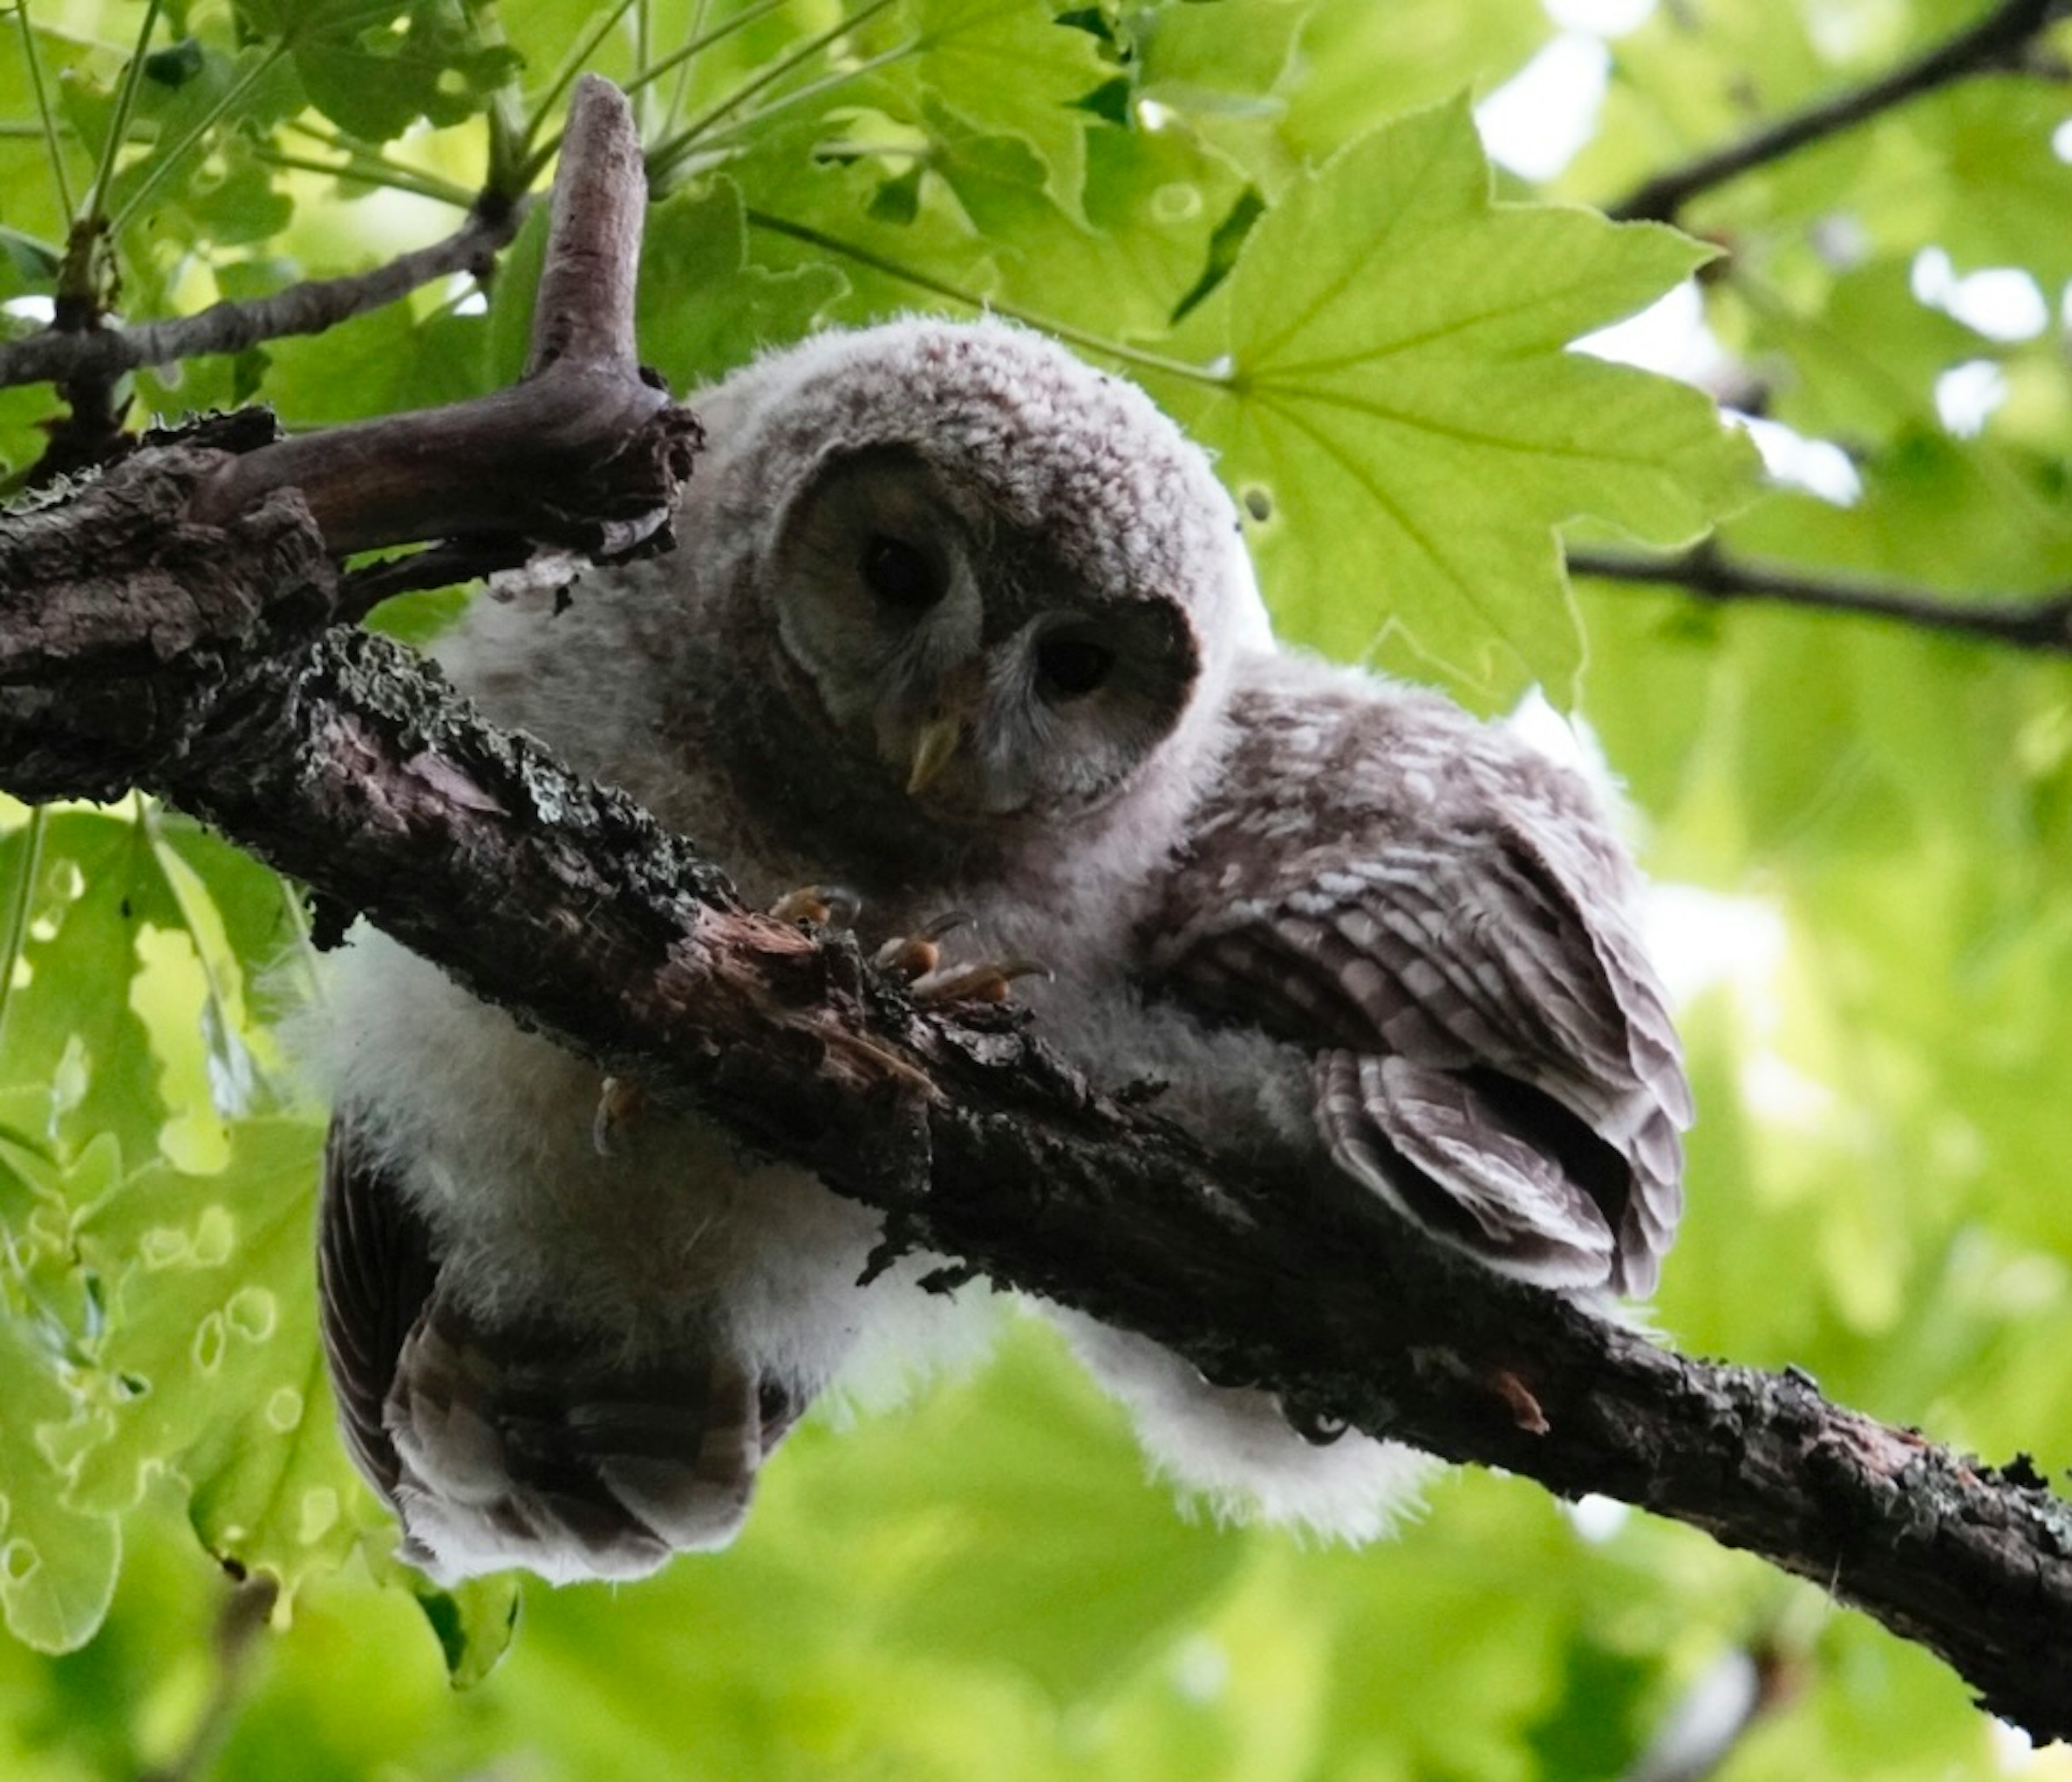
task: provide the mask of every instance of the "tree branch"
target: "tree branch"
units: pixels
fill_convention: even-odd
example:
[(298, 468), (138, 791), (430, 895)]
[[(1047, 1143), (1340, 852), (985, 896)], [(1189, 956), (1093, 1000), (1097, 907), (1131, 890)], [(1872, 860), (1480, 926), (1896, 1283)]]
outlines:
[(2062, 9), (2062, 0), (2004, 0), (1974, 23), (1876, 80), (1790, 114), (1741, 139), (1648, 179), (1606, 211), (1614, 220), (1675, 222), (1684, 204), (1712, 189), (1947, 84), (1980, 74), (2018, 69), (2026, 48)]
[(614, 559), (660, 543), (699, 437), (696, 420), (638, 366), (634, 351), (633, 292), (645, 195), (637, 135), (623, 101), (600, 79), (584, 77), (571, 106), (524, 379), (510, 389), (465, 403), (323, 430), (251, 451), (223, 466), (197, 491), (190, 517), (203, 524), (220, 524), (281, 489), (298, 490), (334, 554), (427, 539), (522, 535)]
[(1616, 582), (1675, 588), (1716, 606), (1762, 601), (1823, 613), (1873, 618), (2044, 654), (2072, 655), (2072, 590), (2029, 597), (1957, 600), (1913, 585), (1819, 575), (1781, 566), (1737, 560), (1708, 541), (1681, 553), (1663, 556), (1573, 548), (1566, 556), (1569, 573)]
[[(1946, 1657), (1997, 1711), (2041, 1739), (2072, 1735), (2072, 1513), (2022, 1461), (1999, 1474), (1823, 1401), (1808, 1380), (1691, 1361), (1437, 1248), (1336, 1173), (1292, 1182), (1202, 1151), (1154, 1115), (1104, 1098), (1048, 1052), (1013, 1009), (918, 1010), (866, 971), (854, 946), (743, 910), (720, 873), (622, 795), (575, 778), (528, 739), (496, 733), (407, 651), (352, 630), (321, 630), (337, 581), (310, 503), (269, 472), (253, 507), (232, 504), (224, 475), (281, 446), (230, 458), (195, 447), (143, 452), (72, 506), (50, 505), (0, 527), (0, 548), (42, 568), (47, 600), (25, 593), (0, 604), (0, 782), (20, 796), (93, 795), (133, 782), (204, 818), (283, 871), (302, 877), (606, 1070), (703, 1111), (887, 1214), (889, 1245), (919, 1246), (1164, 1341), (1219, 1380), (1268, 1386), (1305, 1420), (1338, 1419), (1449, 1457), (1527, 1474), (1560, 1493), (1601, 1492), (1676, 1517), (1820, 1583)], [(536, 333), (534, 362), (618, 338), (616, 296), (592, 322)], [(582, 164), (590, 140), (572, 124), (565, 164)]]
[(1093, 1092), (1008, 1012), (919, 1012), (867, 975), (853, 947), (742, 910), (721, 874), (623, 796), (569, 776), (529, 740), (499, 734), (397, 646), (339, 630), (287, 656), (246, 663), (199, 698), (175, 666), (119, 704), (162, 719), (116, 762), (109, 736), (49, 735), (73, 708), (15, 718), (23, 681), (0, 689), (0, 781), (19, 795), (105, 791), (105, 782), (66, 777), (64, 762), (88, 756), (212, 822), (284, 872), (305, 878), (610, 1072), (724, 1119), (752, 1142), (889, 1213), (895, 1239), (958, 1258), (992, 1277), (1153, 1335), (1221, 1381), (1260, 1383), (1312, 1415), (1533, 1477), (1563, 1494), (1600, 1492), (1684, 1521), (1820, 1584), (1951, 1662), (1995, 1710), (2041, 1739), (2072, 1735), (2072, 1513), (2022, 1462), (2000, 1473), (1824, 1402), (1807, 1380), (1690, 1361), (1437, 1249), (1346, 1185), (1268, 1181)]
[(523, 220), (526, 207), (484, 195), (459, 230), (439, 242), (412, 251), (378, 268), (352, 276), (301, 282), (261, 298), (219, 302), (195, 315), (118, 329), (62, 331), (55, 328), (0, 347), (0, 387), (91, 377), (109, 381), (128, 371), (212, 355), (237, 352), (269, 339), (320, 333), (354, 316), (393, 302), (421, 285), (459, 271), (485, 278)]

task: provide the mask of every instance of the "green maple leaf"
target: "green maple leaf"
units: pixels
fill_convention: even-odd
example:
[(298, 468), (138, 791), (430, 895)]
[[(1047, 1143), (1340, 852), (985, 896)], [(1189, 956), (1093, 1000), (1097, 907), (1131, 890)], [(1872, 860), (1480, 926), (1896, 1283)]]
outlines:
[(1407, 117), (1360, 141), (1289, 187), (1252, 232), (1229, 277), (1173, 336), (1169, 366), (1139, 368), (1167, 407), (1219, 456), (1219, 469), (1260, 525), (1254, 543), (1279, 625), (1290, 637), (1355, 657), (1397, 629), (1420, 655), (1485, 701), (1535, 679), (1564, 696), (1583, 659), (1555, 528), (1587, 515), (1658, 546), (1687, 543), (1753, 491), (1753, 455), (1701, 393), (1672, 380), (1568, 350), (1572, 340), (1642, 307), (1711, 257), (1704, 246), (1660, 225), (1617, 225), (1581, 208), (1493, 202), (1487, 164), (1464, 100)]
[(905, 101), (897, 108), (919, 121), (923, 95), (948, 108), (982, 132), (1018, 136), (1042, 159), (1052, 198), (1076, 216), (1085, 179), (1087, 113), (1076, 105), (1116, 72), (1102, 60), (1095, 36), (1059, 19), (1047, 0), (911, 0), (860, 35), (859, 47), (877, 53), (904, 47), (882, 73), (877, 92)]
[(82, 1226), (81, 1249), (112, 1287), (109, 1328), (98, 1357), (104, 1371), (130, 1390), (113, 1406), (107, 1439), (82, 1457), (69, 1501), (81, 1509), (121, 1513), (134, 1506), (154, 1472), (169, 1468), (191, 1488), (190, 1513), (199, 1534), (216, 1554), (273, 1572), (290, 1594), (306, 1576), (334, 1567), (351, 1548), (369, 1507), (332, 1432), (332, 1410), (318, 1355), (315, 1306), (311, 1287), (312, 1220), (321, 1128), (294, 1119), (249, 1119), (236, 1127), (229, 1164), (215, 1175), (190, 1175), (162, 1160), (134, 1173), (93, 1209)]

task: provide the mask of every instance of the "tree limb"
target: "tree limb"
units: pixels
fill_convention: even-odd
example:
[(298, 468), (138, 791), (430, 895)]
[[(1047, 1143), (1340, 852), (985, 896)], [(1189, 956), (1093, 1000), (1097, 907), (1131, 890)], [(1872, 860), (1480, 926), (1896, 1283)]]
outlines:
[(0, 347), (0, 387), (90, 376), (107, 382), (128, 371), (211, 355), (239, 352), (269, 339), (321, 333), (346, 319), (393, 302), (421, 285), (459, 271), (485, 277), (523, 220), (526, 207), (484, 195), (458, 232), (363, 273), (298, 283), (261, 298), (217, 303), (195, 315), (117, 329), (101, 327), (80, 331), (49, 331)]
[(1219, 1380), (1262, 1384), (1313, 1415), (1533, 1477), (1563, 1494), (1600, 1492), (1679, 1519), (1811, 1579), (1945, 1657), (1997, 1712), (2041, 1739), (2072, 1736), (2072, 1513), (2022, 1461), (2001, 1473), (1824, 1402), (1808, 1380), (1692, 1361), (1449, 1255), (1335, 1182), (1270, 1182), (1092, 1091), (1007, 1012), (918, 1012), (866, 975), (853, 947), (742, 910), (719, 873), (623, 797), (566, 774), (534, 743), (497, 733), (398, 646), (340, 629), (290, 655), (245, 663), (202, 697), (175, 665), (161, 697), (121, 702), (163, 721), (117, 764), (109, 738), (49, 737), (73, 708), (11, 722), (24, 683), (0, 688), (0, 782), (22, 795), (105, 790), (64, 775), (64, 759), (88, 754), (212, 823), (286, 873), (303, 877), (610, 1072), (722, 1119), (753, 1142), (889, 1213), (893, 1234), (1008, 1283), (1154, 1336)]
[[(94, 487), (103, 504), (70, 529), (57, 503), (0, 527), (0, 544), (43, 566), (63, 625), (28, 595), (0, 605), (0, 782), (20, 796), (92, 795), (124, 782), (150, 788), (441, 963), (458, 980), (610, 1070), (714, 1116), (888, 1215), (888, 1243), (920, 1246), (1166, 1342), (1217, 1380), (1269, 1387), (1305, 1423), (1339, 1419), (1446, 1456), (1527, 1474), (1563, 1494), (1599, 1491), (1680, 1519), (1817, 1582), (1947, 1658), (1996, 1711), (2043, 1739), (2072, 1735), (2072, 1516), (2023, 1460), (1999, 1473), (1825, 1402), (1808, 1380), (1692, 1361), (1437, 1248), (1336, 1173), (1292, 1182), (1202, 1151), (1154, 1114), (1104, 1097), (1046, 1051), (1013, 1010), (919, 1011), (865, 970), (854, 946), (743, 910), (719, 872), (625, 797), (571, 776), (530, 740), (497, 733), (408, 651), (350, 629), (323, 630), (337, 581), (311, 503), (269, 472), (252, 507), (229, 504), (224, 474), (279, 446), (228, 460), (204, 449), (145, 452)], [(589, 324), (536, 332), (535, 345), (617, 340), (615, 296)], [(602, 87), (585, 87), (565, 158), (581, 165)], [(222, 585), (191, 589), (196, 562), (221, 565)], [(589, 347), (571, 346), (531, 381), (545, 382)], [(122, 515), (133, 495), (174, 522)]]
[(1744, 138), (1646, 180), (1606, 211), (1614, 220), (1675, 222), (1684, 204), (1712, 189), (1947, 84), (1980, 74), (2019, 69), (2025, 51), (2062, 9), (2062, 0), (2003, 0), (1975, 23), (1875, 80), (1779, 119)]
[(1621, 583), (1674, 587), (1716, 606), (1762, 601), (1823, 613), (1873, 618), (2044, 654), (2072, 655), (2072, 590), (2028, 597), (1954, 599), (1918, 585), (1819, 575), (1779, 565), (1736, 560), (1709, 540), (1683, 552), (1662, 556), (1572, 548), (1566, 555), (1570, 573)]
[(661, 543), (700, 436), (694, 417), (672, 402), (635, 359), (633, 294), (645, 195), (637, 134), (614, 88), (586, 76), (570, 110), (524, 378), (510, 389), (467, 402), (319, 431), (249, 452), (224, 465), (196, 492), (190, 517), (204, 525), (228, 520), (278, 490), (298, 490), (334, 554), (420, 540), (517, 535), (615, 558)]

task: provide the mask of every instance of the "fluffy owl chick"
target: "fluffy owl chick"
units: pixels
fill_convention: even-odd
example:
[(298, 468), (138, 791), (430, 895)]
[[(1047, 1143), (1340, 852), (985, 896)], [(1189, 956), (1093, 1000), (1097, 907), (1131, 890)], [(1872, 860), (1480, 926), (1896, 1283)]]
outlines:
[[(1683, 1085), (1656, 987), (1630, 935), (1630, 873), (1581, 786), (1437, 698), (1273, 653), (1232, 507), (1204, 458), (1141, 394), (1019, 328), (919, 320), (808, 340), (694, 397), (712, 443), (689, 487), (673, 556), (586, 580), (564, 612), (545, 592), (478, 603), (443, 659), (492, 717), (545, 737), (575, 767), (623, 786), (728, 865), (752, 902), (833, 881), (861, 895), (869, 941), (963, 909), (985, 946), (1043, 961), (1055, 975), (1029, 991), (1045, 1033), (1100, 1080), (1164, 1082), (1161, 1110), (1215, 1145), (1295, 1172), (1338, 1171), (1494, 1266), (1579, 1289), (1645, 1285), (1672, 1225)], [(936, 1304), (895, 1275), (857, 1286), (878, 1222), (795, 1169), (757, 1161), (700, 1121), (652, 1115), (598, 1155), (595, 1074), (457, 992), (423, 962), (370, 937), (347, 958), (323, 1048), (338, 1098), (320, 1238), (325, 1333), (351, 1447), (401, 1515), (417, 1559), (446, 1576), (519, 1563), (553, 1577), (631, 1575), (734, 1532), (763, 1461), (805, 1403), (874, 1346), (906, 1353), (940, 1339)], [(1083, 1354), (1126, 1403), (1165, 1469), (1232, 1507), (1359, 1536), (1378, 1530), (1416, 1468), (1405, 1451), (1355, 1435), (1322, 1448), (1297, 1437), (1264, 1392), (1215, 1386), (1142, 1338), (1067, 1319)]]
[[(913, 322), (860, 335), (828, 335), (766, 359), (694, 398), (712, 442), (689, 487), (672, 556), (586, 579), (564, 606), (545, 590), (479, 602), (440, 657), (491, 718), (542, 737), (574, 767), (625, 788), (727, 864), (748, 899), (767, 906), (803, 884), (837, 881), (860, 893), (877, 938), (967, 908), (986, 932), (1093, 984), (1120, 986), (1129, 936), (1214, 749), (1231, 643), (1265, 630), (1230, 511), (1202, 458), (1138, 392), (1018, 331)], [(708, 1123), (653, 1113), (621, 1123), (606, 1156), (596, 1148), (597, 1074), (375, 935), (346, 951), (310, 1046), (335, 1096), (319, 1239), (323, 1330), (349, 1449), (403, 1521), (409, 1556), (443, 1579), (520, 1565), (553, 1579), (637, 1576), (678, 1550), (721, 1544), (738, 1527), (761, 1464), (803, 1408), (842, 1370), (956, 1341), (954, 1317), (895, 1274), (858, 1287), (879, 1222), (797, 1170), (751, 1158)]]

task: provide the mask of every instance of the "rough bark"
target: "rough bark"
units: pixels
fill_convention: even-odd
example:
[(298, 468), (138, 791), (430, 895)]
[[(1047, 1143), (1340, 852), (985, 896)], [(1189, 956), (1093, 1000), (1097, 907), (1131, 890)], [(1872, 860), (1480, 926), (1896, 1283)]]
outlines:
[[(1338, 1422), (1536, 1478), (1560, 1493), (1603, 1493), (1684, 1521), (1819, 1583), (1947, 1659), (1994, 1710), (2044, 1740), (2072, 1735), (2072, 1510), (2022, 1463), (1999, 1472), (1825, 1402), (1808, 1380), (1693, 1361), (1438, 1250), (1339, 1180), (1275, 1181), (1200, 1150), (1156, 1118), (1156, 1098), (1104, 1097), (1050, 1055), (1013, 1010), (919, 1011), (868, 974), (852, 945), (744, 911), (717, 870), (622, 795), (571, 777), (531, 741), (491, 731), (430, 670), (393, 644), (325, 623), (336, 588), (312, 504), (263, 478), (257, 505), (182, 509), (178, 491), (225, 487), (218, 458), (146, 453), (91, 492), (0, 526), (0, 784), (22, 796), (90, 795), (135, 782), (194, 812), (610, 1071), (701, 1107), (888, 1213), (891, 1238), (1151, 1334), (1222, 1381), (1266, 1385), (1318, 1430)], [(652, 423), (633, 403), (613, 417), (638, 438)]]
[[(920, 1012), (870, 979), (852, 947), (742, 910), (717, 871), (620, 795), (570, 777), (528, 740), (497, 733), (403, 650), (339, 629), (293, 654), (240, 667), (195, 716), (179, 703), (192, 681), (171, 667), (160, 734), (133, 737), (132, 777), (445, 964), (463, 983), (653, 1092), (690, 1101), (891, 1214), (898, 1239), (1157, 1336), (1221, 1380), (1265, 1384), (1314, 1423), (1341, 1422), (1533, 1477), (1564, 1495), (1597, 1491), (1684, 1521), (1821, 1584), (1951, 1661), (1992, 1710), (2044, 1739), (2072, 1734), (2072, 1512), (2021, 1464), (1999, 1472), (1826, 1402), (1808, 1380), (1696, 1361), (1453, 1258), (1331, 1182), (1269, 1182), (1200, 1152), (1154, 1116), (1094, 1093), (1009, 1012)], [(66, 790), (21, 778), (21, 737), (0, 730), (0, 778), (18, 791)], [(112, 740), (74, 736), (43, 757), (75, 746), (108, 762)]]

